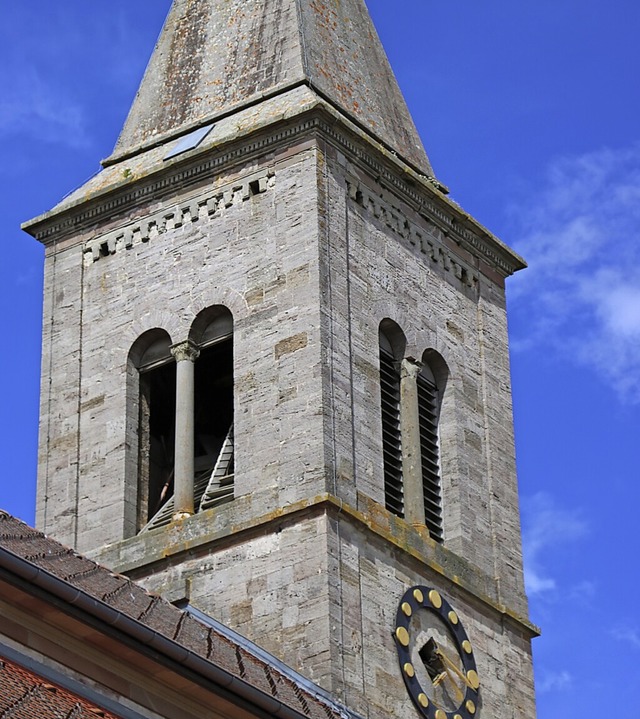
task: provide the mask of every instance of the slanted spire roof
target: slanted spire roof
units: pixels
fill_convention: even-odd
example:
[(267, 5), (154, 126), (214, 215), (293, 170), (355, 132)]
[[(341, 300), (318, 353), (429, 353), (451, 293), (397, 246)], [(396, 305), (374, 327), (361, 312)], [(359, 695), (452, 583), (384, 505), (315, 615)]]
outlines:
[(138, 153), (146, 148), (304, 83), (392, 151), (427, 175), (433, 175), (429, 161), (363, 0), (174, 0), (173, 4), (142, 82), (112, 156), (107, 163)]

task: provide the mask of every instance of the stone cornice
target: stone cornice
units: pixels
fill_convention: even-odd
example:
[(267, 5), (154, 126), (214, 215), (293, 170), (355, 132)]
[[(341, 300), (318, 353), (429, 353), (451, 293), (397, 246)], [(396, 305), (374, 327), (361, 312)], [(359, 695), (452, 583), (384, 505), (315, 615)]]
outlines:
[(89, 230), (98, 223), (170, 193), (173, 188), (185, 189), (190, 185), (217, 174), (224, 169), (266, 154), (281, 146), (311, 133), (321, 134), (379, 183), (420, 214), (439, 225), (458, 244), (493, 267), (505, 277), (526, 266), (522, 259), (443, 194), (437, 181), (417, 173), (343, 116), (323, 102), (287, 123), (279, 122), (277, 131), (270, 125), (216, 148), (209, 148), (185, 161), (164, 166), (161, 162), (145, 176), (121, 183), (76, 204), (49, 212), (23, 225), (24, 229), (46, 245), (74, 234)]
[(47, 246), (53, 239), (60, 239), (87, 229), (101, 221), (105, 221), (144, 202), (149, 203), (160, 196), (164, 196), (174, 188), (182, 190), (234, 163), (244, 161), (260, 152), (265, 152), (273, 146), (295, 137), (318, 126), (313, 120), (307, 120), (273, 134), (229, 148), (226, 152), (209, 152), (195, 157), (196, 162), (174, 164), (167, 167), (160, 166), (156, 171), (134, 182), (125, 183), (62, 210), (53, 210), (23, 224), (22, 228)]
[(377, 153), (371, 153), (371, 143), (363, 144), (361, 133), (347, 134), (339, 124), (321, 122), (320, 129), (328, 136), (357, 164), (381, 185), (430, 221), (435, 223), (459, 245), (474, 255), (479, 256), (506, 277), (526, 267), (526, 262), (455, 203), (446, 196), (447, 191), (435, 178), (420, 175), (394, 155), (377, 144)]
[(428, 234), (424, 229), (408, 218), (401, 208), (397, 207), (398, 203), (393, 204), (393, 199), (383, 197), (382, 187), (378, 193), (371, 191), (366, 184), (353, 177), (348, 177), (347, 184), (349, 198), (357, 205), (387, 227), (402, 241), (416, 249), (435, 263), (442, 267), (447, 277), (454, 278), (477, 295), (479, 287), (479, 275), (477, 269), (461, 259), (432, 234)]

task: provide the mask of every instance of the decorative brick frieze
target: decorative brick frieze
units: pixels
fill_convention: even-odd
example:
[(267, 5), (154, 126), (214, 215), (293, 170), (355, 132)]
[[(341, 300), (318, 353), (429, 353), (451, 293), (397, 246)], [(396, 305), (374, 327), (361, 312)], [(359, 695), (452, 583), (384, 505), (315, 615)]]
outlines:
[[(119, 211), (126, 211), (127, 206), (151, 199), (154, 195), (178, 184), (186, 185), (225, 167), (241, 158), (245, 160), (259, 153), (263, 154), (283, 142), (290, 142), (310, 132), (319, 131), (350, 157), (369, 175), (377, 178), (382, 186), (400, 196), (418, 213), (435, 221), (464, 249), (471, 252), (506, 276), (526, 265), (508, 248), (488, 233), (484, 234), (471, 217), (440, 193), (443, 189), (436, 179), (423, 175), (419, 177), (425, 185), (431, 185), (442, 200), (430, 199), (427, 193), (413, 181), (407, 182), (399, 173), (392, 171), (361, 137), (345, 131), (345, 127), (317, 116), (303, 118), (298, 122), (271, 134), (249, 140), (228, 151), (206, 156), (187, 168), (174, 169), (151, 182), (134, 183), (124, 191), (108, 198), (101, 198), (97, 204), (73, 208), (57, 217), (43, 217), (30, 223), (29, 231), (44, 244), (73, 232), (79, 232), (89, 223), (94, 223)], [(112, 243), (98, 249), (98, 259), (101, 253), (112, 254), (114, 238), (109, 237), (102, 240)], [(87, 262), (97, 259), (93, 253), (95, 239), (86, 246), (91, 255)], [(398, 159), (387, 155), (386, 160), (397, 163)], [(128, 246), (129, 238), (123, 237), (120, 242)], [(474, 225), (479, 231), (474, 231), (470, 225)], [(141, 232), (140, 241), (146, 241)]]
[(381, 222), (404, 242), (424, 254), (434, 263), (440, 266), (444, 272), (450, 279), (454, 278), (467, 287), (477, 291), (478, 285), (478, 273), (464, 263), (439, 241), (434, 234), (429, 234), (422, 228), (407, 218), (405, 214), (380, 194), (373, 193), (369, 187), (353, 178), (347, 180), (348, 192), (350, 199)]
[(85, 242), (84, 251), (85, 264), (90, 264), (124, 249), (129, 249), (140, 243), (147, 243), (162, 234), (189, 224), (193, 224), (208, 218), (220, 217), (225, 209), (241, 204), (254, 195), (262, 194), (275, 185), (275, 172), (266, 170), (260, 174), (256, 174), (215, 190), (194, 197), (142, 219)]
[[(372, 177), (377, 178), (381, 185), (399, 195), (419, 214), (437, 220), (445, 231), (466, 250), (470, 251), (498, 269), (501, 274), (508, 276), (525, 267), (525, 263), (509, 248), (476, 223), (476, 221), (454, 202), (445, 197), (446, 188), (434, 178), (416, 173), (415, 178), (419, 177), (425, 185), (433, 187), (441, 201), (431, 201), (423, 189), (412, 180), (408, 182), (403, 179), (404, 173), (393, 172), (384, 164), (362, 143), (353, 142), (336, 124), (329, 124), (319, 121), (318, 126), (322, 132), (336, 142), (345, 153), (350, 156)], [(479, 231), (475, 232), (469, 225), (476, 227)]]

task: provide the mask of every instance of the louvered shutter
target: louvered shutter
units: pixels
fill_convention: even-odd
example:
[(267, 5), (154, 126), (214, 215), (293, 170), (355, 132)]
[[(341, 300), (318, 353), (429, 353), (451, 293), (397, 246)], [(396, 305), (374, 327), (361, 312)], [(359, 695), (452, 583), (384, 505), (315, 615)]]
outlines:
[(380, 354), (381, 415), (382, 419), (385, 496), (386, 509), (401, 517), (404, 517), (404, 505), (402, 475), (402, 457), (400, 423), (400, 377), (396, 362), (391, 354), (381, 347)]
[[(212, 469), (197, 473), (194, 479), (194, 504), (197, 512), (214, 507), (232, 500), (234, 496), (234, 464), (233, 425), (231, 425)], [(174, 513), (174, 498), (172, 495), (141, 531), (147, 531), (168, 525), (171, 521)]]
[(168, 525), (172, 520), (174, 512), (174, 496), (172, 495), (162, 506), (147, 524), (142, 528), (141, 532), (145, 532), (154, 529)]
[(438, 435), (437, 390), (436, 385), (423, 375), (419, 374), (417, 380), (421, 459), (425, 518), (426, 524), (433, 539), (443, 542), (441, 487), (439, 460)]
[(214, 507), (232, 500), (234, 496), (234, 448), (233, 425), (231, 425), (225, 439), (214, 467), (202, 489), (197, 483), (194, 491), (196, 505), (200, 511)]

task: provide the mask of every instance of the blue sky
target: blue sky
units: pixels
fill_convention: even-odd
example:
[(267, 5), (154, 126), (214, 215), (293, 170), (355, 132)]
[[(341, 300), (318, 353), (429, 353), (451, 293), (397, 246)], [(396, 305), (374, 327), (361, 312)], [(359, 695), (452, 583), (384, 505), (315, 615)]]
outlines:
[[(640, 685), (640, 614), (637, 608), (639, 543), (636, 535), (640, 452), (640, 85), (638, 79), (640, 4), (629, 0), (540, 0), (536, 4), (495, 0), (367, 1), (439, 179), (450, 187), (453, 199), (529, 260), (530, 268), (508, 284), (517, 448), (531, 616), (545, 631), (534, 644), (539, 718), (580, 717), (600, 705), (607, 716), (637, 718), (634, 688)], [(46, 210), (97, 170), (99, 160), (111, 151), (169, 4), (168, 0), (34, 0), (14, 2), (3, 1), (0, 31), (0, 185), (2, 189), (0, 285), (0, 327), (6, 343), (0, 357), (0, 454), (3, 464), (0, 505), (33, 523), (38, 397), (42, 277), (42, 252), (37, 242), (20, 232), (19, 223)]]

